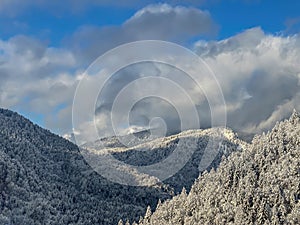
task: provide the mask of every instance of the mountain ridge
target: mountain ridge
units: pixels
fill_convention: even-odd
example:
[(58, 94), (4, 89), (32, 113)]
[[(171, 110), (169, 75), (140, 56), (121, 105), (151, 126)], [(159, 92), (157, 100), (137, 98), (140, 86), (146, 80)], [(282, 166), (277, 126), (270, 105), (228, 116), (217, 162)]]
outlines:
[[(206, 165), (204, 169), (210, 169), (214, 167), (217, 167), (223, 155), (227, 157), (229, 155), (234, 151), (240, 151), (248, 145), (248, 143), (238, 139), (237, 134), (230, 129), (221, 127), (216, 128), (187, 130), (177, 134), (153, 139), (142, 140), (134, 146), (127, 147), (119, 143), (127, 137), (127, 136), (100, 139), (93, 143), (83, 145), (82, 147), (97, 154), (105, 155), (106, 154), (111, 154), (118, 160), (134, 166), (146, 166), (161, 162), (171, 155), (180, 144), (184, 142), (183, 147), (187, 146), (194, 149), (194, 153), (191, 153), (190, 158), (175, 175), (160, 182), (166, 184), (169, 188), (174, 189), (175, 193), (179, 192), (184, 186), (188, 191), (191, 185), (198, 175), (203, 169), (198, 168), (201, 162)], [(206, 157), (207, 163), (203, 163), (205, 159), (205, 156), (211, 154), (215, 158)], [(185, 154), (183, 148), (180, 154)], [(146, 179), (142, 175), (141, 179)], [(116, 145), (111, 144), (116, 142)], [(152, 179), (151, 176), (147, 179)]]

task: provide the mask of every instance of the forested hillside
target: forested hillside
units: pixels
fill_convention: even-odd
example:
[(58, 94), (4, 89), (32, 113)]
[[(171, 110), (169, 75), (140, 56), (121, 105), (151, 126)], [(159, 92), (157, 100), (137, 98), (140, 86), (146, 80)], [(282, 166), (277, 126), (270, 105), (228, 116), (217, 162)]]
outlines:
[(144, 213), (148, 204), (155, 206), (159, 198), (169, 198), (169, 194), (157, 188), (147, 187), (134, 187), (118, 185), (107, 180), (91, 170), (82, 157), (77, 146), (68, 141), (37, 126), (18, 114), (8, 110), (0, 109), (0, 225), (26, 225), (53, 224), (57, 225), (76, 224), (92, 225), (99, 224), (116, 224), (120, 218), (126, 218), (135, 219)]
[[(198, 177), (198, 166), (209, 138), (215, 136), (220, 130), (215, 128), (206, 130), (185, 131), (179, 134), (159, 139), (149, 140), (128, 148), (119, 144), (116, 137), (105, 139), (108, 149), (118, 159), (134, 165), (145, 165), (157, 162), (172, 153), (178, 141), (183, 140), (187, 143), (196, 143), (197, 148), (188, 163), (174, 176), (155, 186), (145, 187), (132, 187), (113, 183), (93, 171), (83, 158), (77, 146), (68, 141), (41, 128), (18, 114), (8, 110), (0, 109), (0, 224), (26, 224), (117, 224), (120, 219), (129, 220), (128, 224), (134, 221), (141, 225), (184, 224), (300, 224), (300, 118), (296, 112), (287, 120), (276, 124), (271, 132), (255, 137), (251, 145), (242, 141), (229, 129), (222, 130), (223, 138), (218, 147), (218, 153), (207, 170)], [(183, 188), (182, 193), (168, 200), (172, 195)]]
[(251, 145), (243, 151), (233, 153), (228, 158), (224, 158), (218, 168), (209, 172), (204, 172), (194, 183), (188, 195), (185, 190), (179, 195), (170, 200), (158, 205), (154, 213), (148, 207), (145, 217), (140, 219), (138, 225), (169, 225), (180, 225), (184, 224), (188, 225), (211, 224), (300, 224), (300, 116), (295, 110), (293, 114), (289, 119), (279, 123), (269, 133), (257, 136), (253, 140)]
[[(70, 142), (34, 124), (25, 118), (9, 110), (0, 109), (0, 224), (20, 224), (24, 225), (39, 224), (116, 224), (120, 218), (127, 219), (131, 221), (138, 220), (140, 216), (145, 214), (147, 205), (154, 209), (159, 199), (164, 200), (171, 197), (184, 186), (189, 188), (197, 177), (199, 173), (198, 166), (210, 135), (216, 135), (214, 130), (203, 130), (189, 131), (160, 140), (149, 140), (143, 145), (123, 149), (124, 151), (112, 153), (115, 157), (128, 163), (139, 165), (150, 164), (167, 156), (172, 152), (179, 139), (186, 139), (188, 143), (197, 143), (197, 148), (191, 159), (179, 173), (156, 186), (140, 187), (125, 186), (111, 182), (93, 171), (81, 155), (78, 147)], [(225, 152), (223, 148), (217, 149), (219, 152), (209, 168), (217, 167), (223, 155), (227, 156), (238, 148), (241, 143), (229, 129), (229, 136), (223, 140), (222, 145), (227, 147)], [(107, 146), (114, 148), (121, 147), (115, 136), (106, 140)], [(145, 150), (139, 151), (141, 147)]]

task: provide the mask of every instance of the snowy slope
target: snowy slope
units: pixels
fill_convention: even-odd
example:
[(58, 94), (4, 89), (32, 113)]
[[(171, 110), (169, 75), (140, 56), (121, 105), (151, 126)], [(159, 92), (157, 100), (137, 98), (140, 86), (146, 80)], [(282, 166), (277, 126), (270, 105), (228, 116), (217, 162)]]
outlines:
[(271, 132), (255, 137), (251, 145), (241, 152), (235, 152), (226, 159), (225, 157), (218, 168), (207, 173), (202, 174), (194, 183), (188, 195), (184, 189), (181, 194), (163, 203), (159, 203), (154, 213), (151, 216), (151, 210), (148, 208), (144, 218), (140, 219), (138, 224), (143, 225), (179, 225), (184, 224), (188, 225), (197, 224), (300, 224), (300, 118), (298, 113), (294, 111), (293, 115), (287, 120), (276, 124)]
[(119, 218), (137, 218), (144, 213), (148, 204), (155, 206), (159, 198), (169, 198), (169, 194), (157, 188), (149, 187), (130, 187), (120, 185), (110, 182), (91, 170), (81, 155), (77, 146), (68, 141), (37, 126), (18, 114), (8, 110), (0, 109), (0, 225), (12, 225), (67, 224), (100, 224), (109, 225), (117, 223)]
[[(225, 128), (210, 128), (212, 129), (200, 130), (192, 130), (184, 131), (178, 134), (153, 140), (149, 139), (149, 134), (144, 131), (142, 137), (139, 132), (136, 136), (140, 138), (140, 142), (136, 142), (134, 146), (130, 147), (126, 147), (120, 142), (128, 137), (127, 136), (104, 138), (92, 143), (86, 144), (82, 147), (99, 154), (111, 154), (117, 159), (128, 164), (136, 166), (145, 166), (157, 163), (165, 159), (173, 153), (175, 148), (179, 147), (179, 142), (184, 143), (184, 147), (195, 149), (190, 158), (180, 171), (166, 180), (161, 181), (162, 183), (167, 185), (169, 189), (173, 190), (175, 193), (179, 191), (184, 187), (189, 189), (194, 181), (198, 176), (201, 171), (217, 167), (221, 160), (222, 156), (226, 157), (236, 150), (241, 151), (248, 145), (246, 142), (239, 140), (237, 136), (232, 130)], [(206, 160), (208, 161), (203, 168), (199, 168), (199, 166)], [(157, 177), (149, 176), (147, 180), (153, 179), (159, 180)], [(144, 174), (139, 177), (144, 180), (146, 180)], [(213, 153), (212, 158), (206, 157)], [(209, 145), (209, 140), (214, 143)]]

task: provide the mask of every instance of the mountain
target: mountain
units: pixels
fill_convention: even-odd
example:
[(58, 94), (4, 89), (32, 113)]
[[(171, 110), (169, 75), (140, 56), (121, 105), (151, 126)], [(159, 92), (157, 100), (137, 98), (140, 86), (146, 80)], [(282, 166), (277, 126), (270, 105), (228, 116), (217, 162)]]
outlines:
[[(239, 140), (231, 130), (218, 128), (205, 130), (197, 130), (187, 131), (168, 137), (152, 140), (149, 136), (149, 131), (142, 131), (134, 135), (143, 141), (132, 142), (132, 147), (126, 147), (117, 140), (125, 137), (113, 137), (103, 139), (105, 150), (112, 154), (119, 160), (136, 165), (145, 165), (159, 161), (173, 152), (179, 140), (183, 140), (188, 147), (196, 143), (196, 149), (191, 158), (179, 172), (165, 181), (161, 181), (158, 185), (141, 187), (128, 186), (114, 183), (94, 172), (84, 159), (79, 149), (76, 145), (57, 135), (34, 124), (27, 119), (10, 110), (0, 109), (0, 224), (56, 224), (117, 224), (119, 219), (129, 219), (129, 221), (137, 221), (141, 215), (145, 214), (148, 204), (153, 211), (159, 200), (163, 201), (170, 198), (184, 187), (189, 189), (199, 174), (198, 166), (203, 156), (204, 150), (208, 143), (209, 138), (218, 137), (221, 131), (222, 137), (216, 149), (216, 157), (209, 165), (208, 169), (217, 167), (223, 156), (228, 156), (232, 152), (244, 148), (245, 143)], [(86, 149), (102, 152), (104, 149), (94, 149), (99, 147), (97, 141), (90, 146), (86, 145)], [(135, 179), (139, 180), (139, 174)]]
[[(223, 156), (227, 157), (234, 151), (240, 151), (248, 145), (246, 142), (240, 140), (234, 132), (227, 128), (210, 128), (212, 129), (198, 130), (190, 130), (166, 137), (151, 139), (149, 131), (144, 131), (132, 134), (137, 138), (134, 142), (130, 142), (130, 136), (112, 137), (103, 138), (95, 142), (86, 144), (81, 146), (91, 151), (105, 152), (111, 154), (117, 159), (128, 164), (136, 166), (145, 166), (160, 162), (172, 154), (178, 145), (180, 141), (184, 143), (184, 147), (195, 149), (187, 163), (174, 175), (162, 182), (168, 189), (177, 194), (184, 187), (189, 190), (194, 181), (199, 175), (199, 168), (200, 162), (204, 160), (204, 152), (214, 153), (214, 158), (207, 160), (211, 160), (204, 169), (209, 170), (218, 166)], [(213, 139), (214, 146), (210, 146), (211, 149), (206, 150), (210, 139)], [(129, 143), (130, 147), (126, 147), (122, 142)], [(136, 181), (141, 185), (143, 181)], [(143, 179), (144, 179), (144, 176), (139, 176)], [(152, 178), (149, 176), (148, 180)], [(151, 179), (158, 179), (155, 177)]]
[[(158, 204), (155, 211), (152, 214), (149, 206), (146, 213), (137, 224), (142, 225), (166, 225), (170, 224), (175, 225), (183, 224), (187, 225), (196, 224), (300, 224), (300, 116), (295, 110), (293, 114), (289, 119), (279, 123), (270, 132), (255, 137), (250, 145), (242, 151), (233, 152), (228, 158), (223, 158), (221, 163), (217, 169), (213, 169), (209, 172), (204, 172), (194, 183), (188, 195), (185, 189), (171, 200), (166, 201)], [(120, 220), (119, 224), (123, 224)]]
[[(104, 137), (94, 142), (89, 142), (82, 145), (80, 147), (84, 148), (95, 149), (99, 150), (103, 148), (120, 148), (127, 147), (123, 144), (125, 143), (130, 146), (133, 146), (154, 140), (151, 137), (151, 131), (149, 130), (142, 130), (144, 131), (140, 131), (121, 136), (112, 136)], [(137, 139), (132, 139), (132, 135)]]
[(155, 206), (160, 198), (165, 199), (170, 197), (169, 193), (157, 187), (132, 187), (117, 184), (109, 181), (93, 171), (83, 158), (77, 146), (70, 142), (34, 124), (18, 114), (8, 110), (0, 109), (0, 224), (6, 225), (59, 224), (105, 224), (115, 224), (121, 218), (137, 219), (145, 213), (147, 205)]

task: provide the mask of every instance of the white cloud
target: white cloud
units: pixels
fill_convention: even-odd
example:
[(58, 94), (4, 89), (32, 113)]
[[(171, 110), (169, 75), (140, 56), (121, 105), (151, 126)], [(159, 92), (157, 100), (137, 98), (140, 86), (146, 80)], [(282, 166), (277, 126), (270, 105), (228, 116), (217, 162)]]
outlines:
[(174, 7), (167, 4), (157, 4), (155, 5), (150, 5), (138, 11), (137, 13), (124, 23), (125, 30), (126, 28), (131, 34), (131, 30), (140, 39), (163, 39), (168, 40), (172, 39), (179, 40), (185, 37), (187, 37), (211, 34), (216, 31), (216, 26), (213, 22), (210, 16), (209, 12), (200, 10), (195, 8), (178, 6)]
[(183, 42), (195, 37), (211, 35), (215, 34), (217, 30), (217, 26), (213, 21), (209, 13), (196, 8), (179, 6), (173, 7), (167, 4), (154, 4), (145, 7), (136, 12), (133, 16), (126, 21), (120, 26), (99, 27), (91, 26), (83, 26), (76, 31), (68, 41), (68, 45), (74, 50), (74, 54), (80, 57), (80, 60), (90, 63), (106, 51), (117, 46), (128, 42), (147, 39), (164, 40)]
[[(76, 86), (82, 76), (78, 68), (84, 70), (83, 66), (88, 64), (105, 51), (122, 43), (147, 38), (169, 40), (188, 40), (194, 36), (209, 34), (215, 31), (215, 26), (209, 13), (194, 8), (180, 7), (172, 7), (166, 4), (158, 4), (144, 7), (120, 26), (103, 28), (95, 27), (82, 27), (70, 38), (68, 48), (51, 48), (38, 40), (24, 36), (17, 36), (5, 41), (0, 39), (0, 107), (3, 107), (44, 114), (46, 127), (61, 134), (71, 132), (71, 108)], [(252, 28), (228, 39), (219, 41), (199, 41), (195, 43), (194, 49), (214, 71), (222, 88), (227, 105), (228, 121), (228, 126), (248, 132), (259, 132), (270, 128), (276, 121), (288, 116), (293, 108), (300, 110), (299, 94), (300, 86), (300, 39), (299, 35), (291, 36), (276, 36), (267, 34), (260, 28)], [(204, 94), (213, 96), (215, 91), (209, 82), (204, 81), (205, 93), (195, 86), (188, 78), (165, 67), (153, 64), (149, 66), (138, 66), (124, 70), (122, 74), (109, 81), (112, 85), (107, 87), (104, 99), (97, 110), (97, 120), (103, 136), (112, 133), (109, 114), (116, 95), (123, 87), (133, 80), (147, 75), (156, 76), (167, 74), (179, 83), (183, 89), (187, 91), (195, 103), (201, 117), (201, 123), (204, 127), (210, 124), (209, 107)], [(145, 128), (153, 117), (159, 116), (163, 118), (172, 131), (178, 130), (178, 115), (172, 106), (164, 101), (148, 99), (133, 108), (132, 128), (138, 127)], [(158, 85), (155, 89), (171, 94), (177, 94), (174, 90)], [(186, 108), (186, 103), (179, 97), (176, 102)], [(91, 127), (91, 121), (86, 124), (82, 124), (82, 128)], [(183, 58), (178, 64), (187, 63)], [(140, 91), (144, 87), (137, 87), (136, 92)], [(7, 2), (2, 2), (2, 11)], [(89, 104), (88, 98), (84, 103)], [(128, 126), (123, 128), (128, 131)], [(85, 132), (90, 133), (87, 128)]]
[(260, 132), (267, 130), (269, 130), (274, 126), (277, 121), (281, 121), (284, 118), (288, 118), (291, 114), (291, 112), (295, 109), (299, 110), (300, 111), (299, 103), (300, 105), (300, 90), (292, 99), (283, 101), (284, 102), (276, 107), (276, 108), (267, 119), (259, 122), (258, 124), (250, 126), (247, 127), (248, 131), (253, 133)]
[[(76, 68), (76, 63), (75, 59), (70, 51), (64, 49), (50, 48), (39, 41), (25, 36), (16, 36), (6, 41), (0, 40), (0, 75), (0, 107), (9, 108), (24, 112), (32, 112), (42, 114), (47, 118), (54, 117), (61, 122), (66, 121), (67, 115), (62, 119), (60, 115), (55, 115), (55, 111), (63, 109), (72, 103), (72, 100), (78, 79), (76, 75), (70, 74), (69, 70)], [(56, 131), (66, 131), (70, 129), (71, 124), (59, 123), (52, 124), (46, 122), (47, 127)]]
[(260, 28), (252, 28), (228, 39), (217, 42), (197, 42), (195, 45), (195, 50), (210, 66), (216, 74), (219, 81), (222, 87), (227, 104), (228, 120), (229, 126), (249, 132), (260, 132), (264, 130), (269, 129), (273, 126), (275, 121), (280, 120), (288, 116), (291, 112), (293, 107), (300, 110), (299, 94), (300, 90), (299, 82), (300, 60), (300, 37), (297, 35), (284, 37), (265, 34)]

